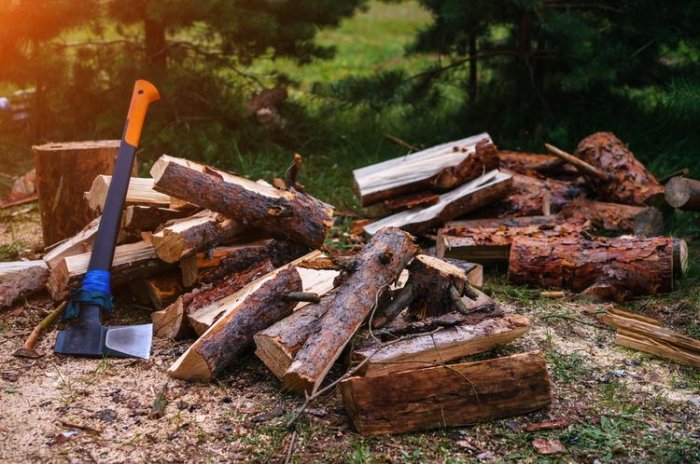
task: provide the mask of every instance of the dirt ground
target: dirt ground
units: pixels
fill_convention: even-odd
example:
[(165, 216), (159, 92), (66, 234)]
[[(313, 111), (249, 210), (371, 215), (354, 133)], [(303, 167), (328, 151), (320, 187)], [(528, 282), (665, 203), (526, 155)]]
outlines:
[[(552, 379), (554, 401), (548, 409), (529, 415), (466, 427), (395, 436), (363, 438), (353, 431), (340, 402), (333, 394), (315, 403), (298, 424), (298, 434), (290, 462), (532, 462), (700, 462), (700, 372), (614, 345), (614, 333), (594, 319), (606, 306), (578, 300), (547, 301), (538, 298), (535, 292), (508, 286), (501, 275), (488, 276), (486, 287), (507, 311), (531, 316), (533, 329), (519, 341), (481, 357), (502, 355), (536, 349), (544, 351)], [(284, 462), (292, 435), (285, 428), (286, 421), (302, 401), (296, 396), (280, 393), (278, 381), (253, 357), (211, 385), (191, 384), (167, 377), (166, 369), (185, 349), (188, 342), (154, 341), (151, 360), (77, 359), (53, 355), (55, 327), (43, 338), (38, 349), (44, 356), (35, 360), (16, 358), (11, 355), (53, 305), (47, 295), (39, 295), (0, 313), (0, 462)], [(0, 244), (6, 260), (35, 256), (41, 245), (37, 210), (31, 206), (4, 213), (0, 227)], [(656, 300), (644, 300), (627, 306), (676, 321), (698, 323), (698, 299), (684, 294)], [(149, 322), (149, 313), (121, 302), (106, 324)], [(532, 443), (535, 438), (557, 439), (566, 447), (565, 453), (549, 456), (538, 455)], [(528, 433), (517, 430), (521, 425), (565, 418), (567, 425), (554, 430)], [(162, 417), (154, 413), (154, 402), (167, 401)]]

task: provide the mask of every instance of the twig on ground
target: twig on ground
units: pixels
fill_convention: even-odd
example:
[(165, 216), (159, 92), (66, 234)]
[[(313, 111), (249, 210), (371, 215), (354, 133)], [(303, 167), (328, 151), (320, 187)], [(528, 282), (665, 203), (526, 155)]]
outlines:
[(25, 342), (22, 348), (16, 350), (13, 354), (13, 356), (18, 357), (30, 358), (34, 359), (43, 356), (35, 350), (36, 345), (42, 332), (45, 330), (58, 320), (62, 315), (68, 302), (63, 302), (46, 316), (33, 330)]

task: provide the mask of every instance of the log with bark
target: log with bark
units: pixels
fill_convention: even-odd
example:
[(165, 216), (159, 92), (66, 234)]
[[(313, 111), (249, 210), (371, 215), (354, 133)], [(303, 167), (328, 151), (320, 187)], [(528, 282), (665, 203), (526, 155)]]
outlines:
[[(582, 232), (590, 229), (589, 223), (584, 222), (562, 223), (555, 225), (543, 219), (544, 224), (538, 225), (526, 225), (520, 226), (517, 221), (506, 221), (513, 226), (507, 226), (502, 222), (494, 222), (495, 226), (481, 226), (477, 224), (488, 224), (482, 220), (454, 222), (459, 226), (446, 227), (439, 230), (436, 245), (437, 256), (442, 257), (455, 258), (485, 264), (495, 264), (508, 262), (511, 245), (517, 237), (536, 239), (571, 236), (578, 237)], [(519, 221), (523, 224), (535, 224), (540, 221), (535, 219), (526, 221)], [(557, 220), (556, 216), (550, 218)]]
[(295, 302), (288, 301), (282, 296), (290, 292), (300, 291), (302, 287), (301, 278), (292, 264), (277, 272), (256, 280), (253, 285), (247, 287), (247, 295), (232, 299), (229, 303), (224, 314), (169, 368), (168, 373), (173, 377), (192, 381), (209, 382), (220, 374), (227, 368), (237, 363), (253, 344), (253, 335), (292, 313)]
[(283, 385), (287, 389), (299, 392), (303, 391), (310, 392), (316, 390), (345, 347), (391, 283), (397, 279), (403, 269), (416, 252), (416, 248), (410, 235), (396, 228), (386, 228), (376, 233), (366, 246), (354, 257), (355, 264), (345, 281), (334, 294), (328, 310), (319, 323), (317, 330), (308, 338), (283, 377)]
[(566, 164), (559, 158), (551, 155), (502, 150), (498, 152), (499, 160), (499, 168), (512, 171), (526, 175), (532, 175), (533, 171), (535, 172), (551, 174), (555, 176), (560, 175), (569, 177), (573, 175), (578, 175), (578, 171), (574, 168)]
[[(142, 241), (134, 243), (116, 246), (111, 273), (112, 288), (134, 280), (151, 276), (169, 269), (174, 265), (164, 262), (156, 257), (154, 248), (148, 243)], [(66, 298), (70, 289), (78, 285), (87, 271), (88, 264), (92, 252), (88, 252), (63, 258), (51, 272), (47, 283), (47, 287), (53, 299), (57, 301)]]
[(408, 232), (416, 234), (424, 232), (445, 222), (502, 199), (510, 192), (512, 177), (497, 170), (494, 170), (469, 182), (441, 195), (439, 200), (435, 205), (425, 208), (417, 208), (401, 212), (376, 221), (364, 226), (365, 232), (371, 235), (385, 227), (398, 227)]
[(497, 151), (488, 134), (483, 133), (475, 136), (436, 146), (407, 156), (403, 156), (358, 169), (353, 171), (355, 191), (363, 207), (381, 201), (419, 191), (447, 191), (476, 178), (489, 171), (498, 167)]
[(700, 181), (693, 179), (689, 179), (682, 177), (673, 177), (665, 186), (665, 198), (667, 203), (674, 208), (690, 211), (700, 211)]
[(122, 216), (122, 228), (126, 231), (132, 233), (138, 233), (146, 231), (153, 231), (166, 222), (185, 217), (193, 213), (187, 210), (177, 210), (169, 208), (139, 205), (131, 205), (126, 208)]
[(496, 204), (475, 213), (476, 217), (482, 215), (489, 217), (495, 216), (502, 217), (547, 215), (558, 212), (574, 199), (585, 195), (583, 188), (571, 181), (550, 179), (537, 175), (525, 175), (510, 171), (503, 171), (513, 176), (512, 193)]
[(208, 210), (204, 210), (194, 215), (186, 218), (178, 219), (168, 222), (163, 229), (152, 235), (151, 241), (158, 257), (166, 262), (173, 263), (199, 251), (204, 250), (229, 241), (242, 232), (244, 228), (241, 223), (217, 213)]
[(77, 233), (95, 217), (83, 198), (83, 193), (88, 190), (95, 176), (103, 174), (111, 174), (119, 144), (118, 140), (71, 142), (63, 143), (51, 143), (33, 147), (36, 170), (36, 184), (38, 195), (44, 245), (49, 246), (59, 241), (70, 237)]
[(664, 225), (663, 216), (657, 208), (653, 207), (636, 206), (578, 199), (572, 202), (561, 211), (561, 216), (569, 221), (579, 218), (590, 221), (597, 228), (609, 231), (627, 233), (643, 236), (657, 236), (663, 234)]
[(591, 240), (580, 237), (565, 237), (546, 239), (523, 237), (512, 241), (509, 262), (509, 280), (517, 284), (528, 284), (546, 288), (557, 288), (568, 289), (601, 300), (623, 301), (633, 296), (657, 294), (671, 292), (673, 284), (673, 239), (665, 237), (644, 238), (640, 237), (596, 238)]
[(265, 186), (241, 177), (186, 160), (163, 155), (153, 166), (151, 170), (157, 190), (231, 217), (250, 228), (255, 228), (278, 238), (288, 239), (313, 248), (321, 247), (326, 235), (332, 224), (332, 207), (304, 193), (293, 190), (278, 190), (271, 186)]
[(390, 434), (465, 425), (528, 413), (543, 408), (551, 403), (551, 388), (544, 358), (540, 352), (530, 352), (500, 358), (421, 369), (372, 377), (352, 377), (339, 383), (338, 390), (354, 427), (362, 435)]
[[(165, 208), (170, 207), (170, 197), (154, 190), (154, 180), (150, 178), (145, 178), (131, 177), (125, 200), (125, 205), (132, 205), (151, 206)], [(111, 180), (111, 176), (107, 175), (100, 175), (95, 177), (89, 189), (84, 194), (86, 200), (89, 207), (92, 211), (101, 211), (106, 199)]]
[(371, 218), (378, 218), (402, 211), (416, 208), (432, 206), (438, 202), (440, 197), (438, 193), (427, 191), (420, 191), (385, 200), (381, 202), (373, 204), (366, 208), (367, 216)]
[(691, 366), (700, 367), (700, 341), (680, 334), (662, 326), (658, 320), (618, 309), (610, 309), (601, 317), (602, 321), (617, 329), (616, 344), (669, 359), (678, 363)]
[(40, 291), (44, 289), (49, 276), (49, 268), (43, 260), (35, 260), (31, 261), (24, 261), (4, 262), (0, 263), (0, 310), (10, 306), (19, 299)]
[(606, 173), (611, 180), (606, 181), (596, 178), (590, 178), (593, 187), (603, 200), (623, 204), (658, 206), (663, 199), (664, 188), (656, 179), (623, 143), (614, 134), (606, 132), (600, 132), (591, 135), (582, 140), (577, 147), (575, 155)]
[(435, 332), (408, 338), (387, 345), (383, 348), (374, 344), (352, 352), (352, 360), (354, 364), (364, 364), (356, 374), (369, 377), (410, 370), (437, 366), (460, 358), (489, 350), (497, 346), (506, 344), (525, 334), (530, 328), (529, 318), (517, 315), (486, 319), (474, 325), (463, 324)]

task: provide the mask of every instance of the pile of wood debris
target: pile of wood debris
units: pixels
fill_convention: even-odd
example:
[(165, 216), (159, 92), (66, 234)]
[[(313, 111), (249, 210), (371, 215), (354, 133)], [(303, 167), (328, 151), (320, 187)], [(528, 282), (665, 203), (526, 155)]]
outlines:
[[(687, 248), (684, 241), (661, 236), (663, 221), (657, 205), (665, 190), (612, 134), (596, 134), (581, 141), (574, 157), (552, 147), (557, 156), (498, 151), (486, 133), (354, 171), (356, 193), (373, 218), (358, 222), (368, 240), (354, 255), (341, 256), (323, 245), (333, 224), (333, 208), (306, 193), (295, 178), (302, 158), (296, 156), (284, 186), (255, 181), (184, 159), (163, 155), (151, 168), (151, 178), (131, 178), (111, 275), (115, 294), (151, 308), (155, 336), (165, 339), (196, 339), (167, 372), (173, 377), (207, 383), (228, 372), (253, 351), (287, 390), (305, 394), (308, 400), (336, 387), (357, 430), (363, 434), (397, 433), (478, 422), (534, 411), (551, 403), (550, 383), (543, 354), (534, 352), (464, 363), (461, 359), (508, 343), (527, 332), (531, 322), (500, 307), (482, 291), (483, 265), (504, 262), (512, 282), (569, 290), (602, 299), (623, 300), (633, 296), (671, 291), (674, 276), (687, 268)], [(50, 248), (41, 260), (0, 264), (0, 307), (46, 287), (55, 301), (64, 301), (85, 275), (100, 216), (77, 234)], [(700, 342), (670, 336), (665, 329), (618, 312), (608, 317), (632, 347), (652, 346), (657, 354), (685, 351), (697, 364)], [(104, 203), (111, 178), (101, 174), (84, 197), (96, 216)], [(672, 179), (687, 186), (687, 199), (681, 187), (666, 192), (679, 206), (697, 207), (700, 190), (688, 179)], [(328, 385), (327, 376), (336, 362), (345, 363), (345, 374)], [(635, 326), (652, 327), (642, 334)]]

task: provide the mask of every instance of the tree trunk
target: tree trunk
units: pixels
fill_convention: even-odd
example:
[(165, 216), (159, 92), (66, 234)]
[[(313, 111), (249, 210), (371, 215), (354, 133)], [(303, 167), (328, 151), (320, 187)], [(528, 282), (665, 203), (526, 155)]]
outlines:
[(241, 223), (268, 233), (277, 238), (288, 239), (313, 248), (321, 247), (327, 233), (332, 224), (332, 207), (306, 194), (292, 190), (285, 191), (261, 185), (244, 178), (189, 161), (164, 155), (154, 164), (151, 173), (155, 180), (156, 189), (234, 218)]
[(674, 208), (690, 211), (700, 211), (700, 181), (692, 179), (688, 179), (683, 177), (673, 177), (665, 186), (665, 197), (668, 204)]
[(88, 190), (94, 178), (102, 174), (111, 174), (119, 144), (118, 140), (54, 143), (33, 147), (36, 170), (36, 185), (38, 194), (44, 244), (48, 246), (75, 235), (95, 217), (82, 196)]
[(439, 145), (410, 155), (392, 159), (358, 169), (353, 171), (355, 192), (364, 207), (378, 202), (418, 191), (447, 191), (478, 177), (483, 173), (496, 168), (498, 164), (497, 150), (488, 134), (484, 133), (475, 136)]
[(295, 302), (286, 301), (282, 296), (288, 293), (301, 290), (302, 284), (300, 277), (294, 266), (290, 265), (279, 272), (257, 280), (257, 285), (245, 296), (233, 301), (226, 313), (183, 354), (167, 371), (171, 376), (185, 380), (209, 382), (220, 374), (228, 367), (240, 360), (242, 355), (253, 345), (253, 335), (292, 313)]
[(469, 34), (469, 47), (468, 51), (469, 55), (469, 67), (468, 92), (469, 102), (473, 104), (476, 102), (478, 90), (478, 70), (477, 65), (478, 61), (477, 54), (478, 50), (477, 45), (477, 34), (473, 32)]
[(20, 298), (27, 296), (45, 289), (45, 286), (49, 276), (49, 270), (46, 264), (43, 260), (36, 260), (32, 261), (26, 261), (6, 262), (0, 263), (0, 309), (7, 308)]
[(517, 284), (528, 284), (546, 288), (561, 288), (583, 293), (596, 299), (622, 301), (634, 296), (667, 293), (673, 289), (673, 239), (664, 237), (647, 238), (633, 237), (585, 239), (581, 237), (566, 237), (546, 239), (523, 237), (514, 239), (511, 247), (509, 263), (509, 280)]
[(577, 199), (568, 205), (561, 211), (561, 215), (568, 220), (573, 220), (578, 223), (577, 218), (590, 221), (595, 227), (608, 231), (630, 233), (642, 236), (657, 236), (663, 234), (664, 225), (662, 213), (654, 207), (644, 207)]
[(379, 297), (400, 274), (403, 269), (415, 253), (416, 249), (411, 236), (396, 228), (387, 228), (378, 232), (355, 258), (355, 268), (336, 292), (330, 307), (320, 322), (317, 331), (312, 334), (298, 353), (283, 378), (284, 387), (289, 390), (310, 392), (316, 390), (347, 344), (376, 304)]
[(158, 76), (164, 75), (167, 68), (167, 44), (165, 34), (165, 25), (159, 21), (147, 18), (144, 22), (146, 59), (149, 66)]
[(551, 404), (551, 388), (544, 357), (538, 352), (530, 352), (506, 357), (388, 374), (374, 377), (352, 377), (339, 384), (338, 391), (344, 402), (348, 414), (356, 430), (363, 435), (391, 434), (473, 424), (531, 412)]
[(411, 337), (388, 345), (383, 348), (379, 346), (369, 346), (353, 352), (352, 358), (354, 365), (369, 359), (357, 375), (373, 377), (391, 373), (437, 366), (460, 358), (487, 351), (497, 346), (506, 344), (525, 334), (530, 328), (529, 318), (517, 315), (486, 319), (475, 325), (460, 325), (434, 333)]
[(401, 212), (376, 221), (364, 226), (365, 232), (371, 235), (385, 227), (398, 227), (410, 233), (417, 234), (427, 231), (448, 221), (496, 201), (505, 197), (511, 189), (512, 177), (497, 170), (494, 170), (463, 185), (451, 191), (441, 195), (439, 200), (435, 205), (422, 209), (415, 209)]
[(635, 205), (645, 205), (658, 206), (663, 199), (664, 188), (656, 179), (623, 143), (613, 133), (599, 132), (587, 137), (580, 142), (576, 150), (576, 156), (605, 172), (612, 179), (606, 182), (596, 178), (590, 178), (591, 183), (602, 199), (611, 202)]

